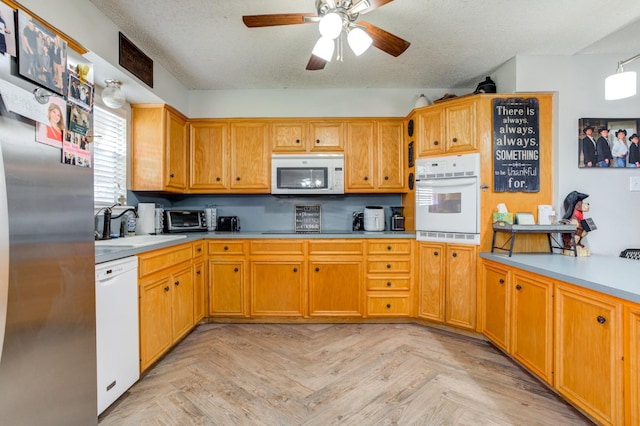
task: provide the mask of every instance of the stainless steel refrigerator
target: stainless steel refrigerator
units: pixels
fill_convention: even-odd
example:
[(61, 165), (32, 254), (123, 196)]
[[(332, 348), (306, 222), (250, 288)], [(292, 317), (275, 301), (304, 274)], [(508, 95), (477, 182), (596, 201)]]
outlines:
[(7, 111), (0, 97), (0, 387), (0, 425), (97, 425), (96, 405), (95, 277), (95, 272), (92, 169), (62, 164), (60, 149), (35, 142), (34, 122)]

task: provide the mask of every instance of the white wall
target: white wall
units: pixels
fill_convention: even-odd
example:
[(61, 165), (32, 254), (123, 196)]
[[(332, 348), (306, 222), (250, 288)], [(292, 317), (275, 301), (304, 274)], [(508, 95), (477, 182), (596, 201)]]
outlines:
[[(640, 176), (640, 169), (578, 169), (578, 119), (587, 117), (606, 118), (640, 118), (640, 95), (617, 101), (604, 101), (604, 79), (615, 71), (617, 62), (626, 58), (608, 55), (580, 55), (576, 56), (530, 56), (517, 58), (516, 73), (516, 92), (557, 91), (555, 110), (554, 184), (554, 206), (560, 214), (564, 212), (562, 203), (568, 193), (575, 190), (588, 194), (591, 210), (585, 216), (592, 217), (598, 228), (587, 236), (587, 243), (593, 253), (618, 255), (624, 248), (640, 248), (640, 192), (629, 192), (629, 176)], [(640, 61), (624, 68), (629, 71), (640, 71)]]

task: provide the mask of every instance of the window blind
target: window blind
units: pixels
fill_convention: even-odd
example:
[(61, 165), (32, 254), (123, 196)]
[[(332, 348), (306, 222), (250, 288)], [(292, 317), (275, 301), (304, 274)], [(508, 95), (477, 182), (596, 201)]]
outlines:
[(117, 202), (126, 203), (127, 150), (126, 136), (127, 132), (127, 123), (126, 119), (94, 105), (94, 134), (95, 134), (93, 150), (94, 159), (93, 163), (94, 183), (94, 206), (110, 206)]

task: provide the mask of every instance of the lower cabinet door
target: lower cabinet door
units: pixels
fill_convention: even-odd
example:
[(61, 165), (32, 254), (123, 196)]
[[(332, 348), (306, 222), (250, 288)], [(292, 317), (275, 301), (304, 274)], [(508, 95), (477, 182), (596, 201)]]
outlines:
[(626, 394), (627, 407), (627, 411), (629, 418), (627, 424), (634, 425), (640, 425), (640, 305), (634, 305), (629, 311), (628, 321), (629, 333), (629, 339), (625, 338), (629, 345), (628, 367), (626, 373), (629, 380), (628, 382), (629, 390)]
[(363, 314), (364, 274), (361, 259), (352, 261), (309, 261), (309, 315), (314, 316), (362, 316)]
[(304, 276), (303, 261), (269, 261), (251, 261), (251, 316), (303, 316), (303, 302), (304, 298), (303, 289)]
[(241, 260), (216, 261), (209, 261), (209, 314), (212, 316), (246, 316), (248, 312), (245, 287), (245, 279), (244, 274), (245, 266), (245, 262)]
[(140, 371), (144, 371), (148, 367), (172, 345), (172, 300), (170, 276), (165, 275), (157, 278), (140, 282), (140, 299), (139, 303), (140, 327)]
[(513, 304), (511, 354), (526, 367), (549, 384), (553, 385), (553, 377), (552, 373), (553, 363), (553, 282), (536, 277), (515, 273), (511, 284)]
[(476, 246), (468, 245), (458, 245), (448, 244), (446, 251), (446, 280), (445, 303), (445, 322), (450, 325), (468, 329), (475, 329), (476, 323), (476, 293), (477, 282), (476, 267)]
[(193, 326), (194, 311), (193, 304), (193, 279), (191, 265), (186, 265), (185, 267), (177, 271), (172, 274), (172, 305), (173, 309), (172, 316), (173, 332), (172, 336), (173, 342), (185, 335)]
[(509, 349), (509, 321), (508, 317), (509, 313), (509, 291), (509, 274), (507, 270), (494, 264), (483, 263), (482, 270), (482, 289), (484, 300), (483, 299), (482, 322), (482, 332), (486, 336), (495, 344), (507, 352)]
[(596, 295), (574, 287), (557, 284), (555, 298), (555, 348), (555, 387), (560, 393), (578, 406), (600, 423), (608, 425), (621, 425), (623, 409), (622, 373), (622, 308), (620, 304), (605, 296)]

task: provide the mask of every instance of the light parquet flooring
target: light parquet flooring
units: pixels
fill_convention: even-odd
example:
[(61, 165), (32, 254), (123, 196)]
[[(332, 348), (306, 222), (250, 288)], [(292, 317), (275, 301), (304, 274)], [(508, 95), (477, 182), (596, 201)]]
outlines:
[(100, 417), (100, 426), (123, 425), (473, 425), (591, 425), (589, 421), (488, 343), (413, 324), (202, 324), (195, 330)]

